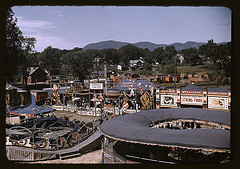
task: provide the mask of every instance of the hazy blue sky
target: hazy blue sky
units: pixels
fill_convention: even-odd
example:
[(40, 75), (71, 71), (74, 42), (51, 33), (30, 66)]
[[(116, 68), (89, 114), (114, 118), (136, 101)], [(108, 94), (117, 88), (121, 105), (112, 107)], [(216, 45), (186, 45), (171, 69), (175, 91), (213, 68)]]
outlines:
[(35, 50), (40, 52), (50, 45), (57, 48), (64, 49), (72, 49), (75, 47), (83, 47), (88, 44), (108, 40), (113, 40), (133, 43), (137, 42), (146, 41), (159, 44), (170, 44), (176, 42), (180, 42), (184, 43), (188, 41), (205, 42), (212, 38), (215, 42), (226, 42), (231, 41), (231, 12), (228, 8), (222, 7), (130, 7), (100, 6), (88, 6), (76, 7), (66, 6), (62, 7), (58, 6), (54, 7), (42, 6), (16, 6), (12, 8), (18, 20), (17, 24), (20, 28), (24, 36), (36, 37), (37, 41)]

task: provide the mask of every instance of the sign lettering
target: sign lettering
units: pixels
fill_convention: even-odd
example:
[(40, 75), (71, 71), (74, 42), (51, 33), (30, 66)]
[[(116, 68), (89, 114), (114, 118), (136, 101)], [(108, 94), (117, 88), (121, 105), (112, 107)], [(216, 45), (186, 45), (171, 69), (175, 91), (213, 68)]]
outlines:
[(197, 96), (181, 96), (181, 104), (197, 105), (202, 105), (203, 103), (203, 97)]

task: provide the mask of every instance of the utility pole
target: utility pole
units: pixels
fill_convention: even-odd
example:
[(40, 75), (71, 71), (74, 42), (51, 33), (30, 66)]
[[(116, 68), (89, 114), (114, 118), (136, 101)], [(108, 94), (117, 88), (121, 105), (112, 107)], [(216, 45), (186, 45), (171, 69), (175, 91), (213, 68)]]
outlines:
[(106, 61), (104, 61), (104, 68), (105, 82), (105, 93), (107, 89), (107, 74)]
[(174, 90), (176, 90), (176, 61), (177, 55), (173, 58), (175, 58), (175, 62), (174, 71)]
[(99, 78), (98, 69), (98, 63), (100, 59), (101, 58), (95, 58), (95, 62), (97, 71), (97, 84), (99, 82)]

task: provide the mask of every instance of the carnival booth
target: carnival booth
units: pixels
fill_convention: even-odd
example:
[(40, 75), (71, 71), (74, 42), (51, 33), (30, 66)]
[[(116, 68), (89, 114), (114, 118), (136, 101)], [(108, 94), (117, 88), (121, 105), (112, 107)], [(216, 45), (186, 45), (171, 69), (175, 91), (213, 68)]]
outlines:
[(27, 104), (27, 91), (20, 88), (14, 86), (10, 84), (6, 84), (6, 101), (9, 106), (14, 107), (23, 106)]
[(206, 98), (206, 95), (204, 95), (204, 92), (202, 87), (196, 86), (191, 84), (187, 86), (182, 89), (181, 90), (181, 106), (194, 106), (203, 107), (204, 99), (205, 96)]
[(160, 106), (157, 107), (168, 107), (177, 108), (179, 106), (180, 102), (180, 90), (178, 89), (176, 90), (162, 90), (158, 91), (159, 103)]
[(208, 100), (207, 98), (208, 104), (208, 109), (212, 109), (221, 110), (229, 111), (231, 107), (231, 88), (228, 86), (223, 86), (225, 87), (213, 88), (208, 88), (207, 90), (207, 94)]
[(15, 110), (10, 111), (10, 114), (12, 114), (24, 117), (26, 118), (33, 117), (35, 116), (44, 114), (49, 113), (56, 110), (57, 109), (43, 107), (41, 106), (37, 106), (36, 104), (36, 100), (34, 95), (33, 94), (31, 95), (32, 103), (30, 106), (23, 108), (19, 108)]
[(137, 79), (135, 80), (131, 79), (127, 79), (123, 81), (115, 86), (114, 87), (118, 89), (122, 94), (122, 100), (121, 105), (126, 108), (126, 112), (128, 110), (135, 110), (135, 112), (141, 109), (151, 109), (156, 105), (153, 105), (154, 101), (154, 93), (157, 85), (154, 84), (145, 79)]
[(36, 100), (36, 104), (39, 105), (43, 105), (45, 103), (46, 99), (47, 97), (48, 99), (48, 92), (43, 90), (31, 90), (31, 93), (35, 96)]
[(104, 107), (104, 111), (110, 113), (117, 114), (121, 114), (122, 112), (121, 113), (118, 105), (117, 107), (117, 103), (119, 106), (122, 95), (119, 90), (119, 89), (114, 88), (110, 88), (108, 89), (107, 89), (105, 93), (105, 97), (104, 101), (105, 101)]

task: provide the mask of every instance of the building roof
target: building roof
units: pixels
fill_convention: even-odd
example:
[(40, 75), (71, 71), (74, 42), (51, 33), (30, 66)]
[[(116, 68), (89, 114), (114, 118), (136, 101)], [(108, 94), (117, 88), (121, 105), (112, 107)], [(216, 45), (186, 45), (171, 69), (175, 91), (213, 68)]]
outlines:
[(94, 71), (92, 72), (91, 73), (91, 74), (95, 74), (104, 75), (106, 73), (103, 71)]
[(139, 79), (135, 80), (129, 79), (125, 79), (127, 80), (124, 80), (118, 84), (114, 86), (116, 88), (122, 91), (130, 90), (131, 88), (131, 87), (135, 90), (136, 90), (140, 87), (144, 90), (150, 90), (151, 86), (152, 85), (155, 89), (157, 85), (156, 85), (153, 83), (152, 83), (145, 79)]
[(187, 86), (181, 89), (183, 91), (203, 91), (203, 88), (201, 87), (190, 84), (190, 85)]
[(30, 67), (29, 70), (29, 75), (31, 75), (40, 67)]
[(213, 88), (209, 88), (207, 89), (209, 93), (210, 92), (228, 92), (228, 90), (230, 87), (229, 86), (225, 86), (223, 87)]
[[(29, 67), (29, 77), (31, 75), (41, 67)], [(49, 72), (45, 71), (43, 71), (47, 74)]]
[(142, 62), (142, 60), (130, 60), (129, 63), (132, 64), (137, 64), (138, 62)]
[(19, 92), (26, 92), (26, 90), (22, 90), (22, 89), (14, 86), (10, 84), (6, 83), (6, 90), (11, 90), (16, 89), (18, 93)]
[(214, 122), (220, 124), (230, 125), (230, 112), (213, 110), (202, 109), (194, 108), (183, 108), (177, 109), (172, 108), (168, 109), (164, 109), (144, 110), (137, 113), (129, 114), (117, 117), (107, 121), (103, 123), (100, 127), (100, 129), (105, 136), (121, 141), (152, 145), (167, 146), (181, 147), (193, 149), (204, 149), (220, 151), (230, 151), (230, 130), (214, 129), (203, 129), (199, 128), (193, 129), (187, 129), (177, 130), (165, 128), (151, 128), (150, 125), (153, 122), (173, 120), (181, 119), (185, 119), (205, 121)]

